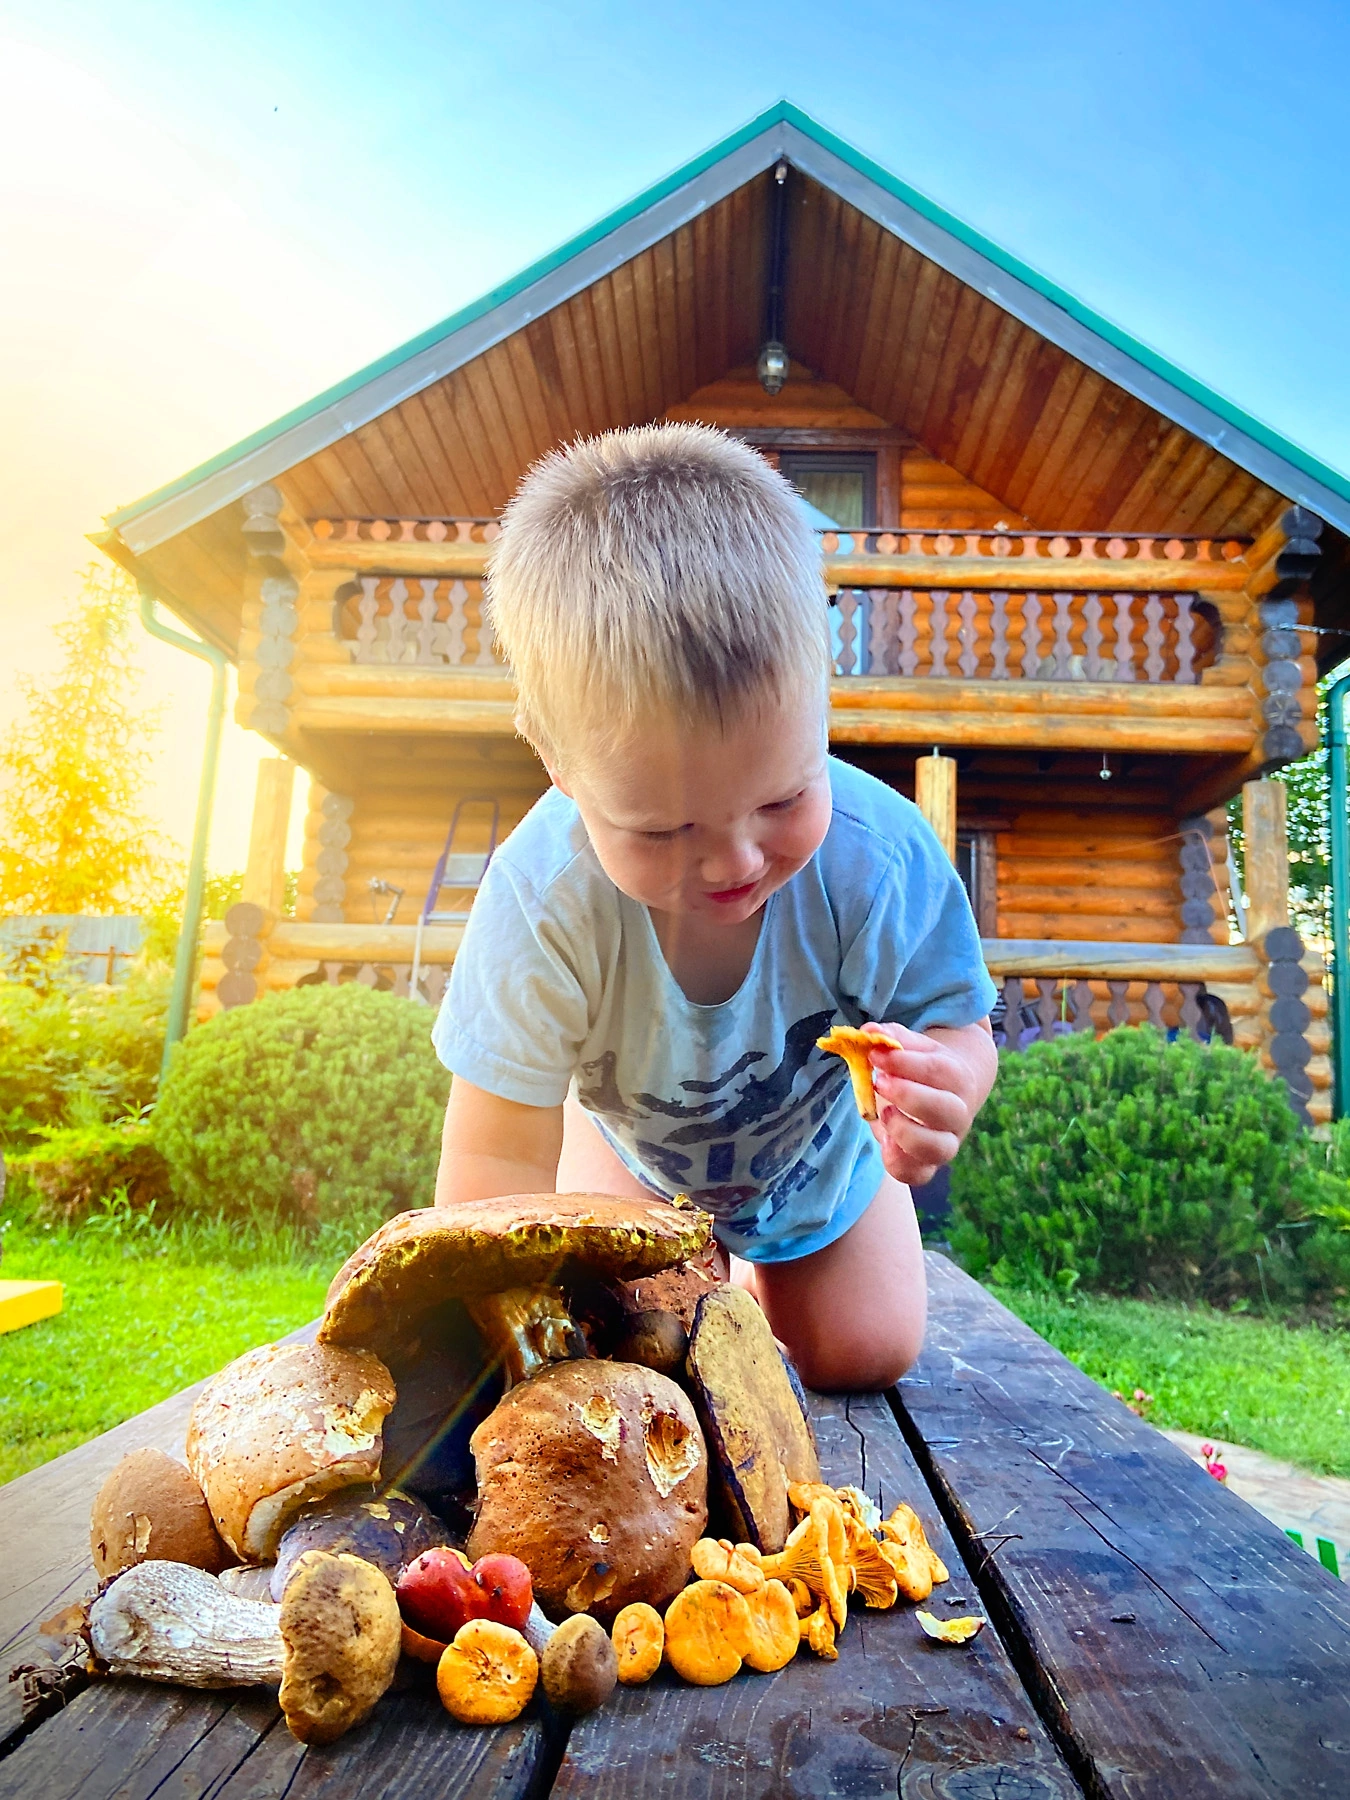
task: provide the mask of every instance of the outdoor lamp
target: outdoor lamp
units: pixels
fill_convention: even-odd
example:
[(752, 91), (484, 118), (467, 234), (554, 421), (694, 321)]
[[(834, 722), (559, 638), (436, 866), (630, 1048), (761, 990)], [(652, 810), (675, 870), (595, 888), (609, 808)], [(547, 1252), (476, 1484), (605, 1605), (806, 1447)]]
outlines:
[(757, 374), (761, 385), (768, 394), (775, 395), (781, 390), (787, 379), (789, 368), (789, 358), (784, 345), (775, 338), (769, 338), (762, 347), (757, 362)]

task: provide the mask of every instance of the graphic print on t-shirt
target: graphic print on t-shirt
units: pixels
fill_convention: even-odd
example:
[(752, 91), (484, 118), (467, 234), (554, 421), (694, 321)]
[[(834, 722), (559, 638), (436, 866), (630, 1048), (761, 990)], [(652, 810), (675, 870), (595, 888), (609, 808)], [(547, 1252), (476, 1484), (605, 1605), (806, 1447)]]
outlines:
[(762, 1077), (753, 1071), (768, 1053), (745, 1050), (728, 1069), (708, 1080), (681, 1080), (679, 1090), (691, 1098), (668, 1098), (645, 1092), (625, 1096), (616, 1083), (617, 1053), (610, 1051), (580, 1066), (578, 1088), (580, 1103), (603, 1120), (621, 1120), (633, 1128), (635, 1148), (645, 1166), (744, 1236), (759, 1236), (794, 1193), (814, 1179), (818, 1169), (806, 1159), (811, 1151), (822, 1152), (832, 1133), (825, 1115), (848, 1075), (832, 1057), (798, 1093), (798, 1083), (820, 1037), (836, 1019), (834, 1008), (802, 1016), (786, 1030), (779, 1065)]

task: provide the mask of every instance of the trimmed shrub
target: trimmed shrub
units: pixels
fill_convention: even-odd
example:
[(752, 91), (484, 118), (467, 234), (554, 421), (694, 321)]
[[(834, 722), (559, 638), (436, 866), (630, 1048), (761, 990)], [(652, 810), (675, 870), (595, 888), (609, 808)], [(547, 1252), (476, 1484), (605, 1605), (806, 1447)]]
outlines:
[(18, 982), (0, 981), (0, 1148), (7, 1156), (36, 1146), (54, 1129), (90, 1126), (138, 1116), (153, 1101), (163, 1043), (170, 977), (166, 971), (134, 968), (127, 980), (111, 988), (77, 983), (40, 992)]
[(354, 984), (300, 988), (222, 1013), (196, 1029), (176, 1048), (153, 1119), (156, 1144), (166, 1160), (178, 1203), (193, 1212), (263, 1220), (374, 1226), (394, 1212), (431, 1203), (449, 1078), (431, 1048), (427, 1008)]
[(1319, 1214), (1350, 1192), (1328, 1167), (1324, 1149), (1302, 1131), (1279, 1084), (1248, 1054), (1140, 1028), (1120, 1028), (1101, 1038), (1066, 1036), (1002, 1058), (997, 1084), (953, 1167), (953, 1250), (969, 1272), (1007, 1286), (1083, 1287), (1120, 1294), (1156, 1294), (1228, 1304), (1246, 1298), (1292, 1301), (1331, 1297), (1350, 1288), (1350, 1235)]
[(170, 1198), (169, 1173), (154, 1143), (149, 1121), (135, 1121), (113, 1126), (97, 1125), (51, 1132), (45, 1143), (12, 1160), (8, 1168), (18, 1194), (30, 1193), (39, 1216), (59, 1222), (78, 1222), (93, 1206), (121, 1195), (133, 1211), (147, 1211)]

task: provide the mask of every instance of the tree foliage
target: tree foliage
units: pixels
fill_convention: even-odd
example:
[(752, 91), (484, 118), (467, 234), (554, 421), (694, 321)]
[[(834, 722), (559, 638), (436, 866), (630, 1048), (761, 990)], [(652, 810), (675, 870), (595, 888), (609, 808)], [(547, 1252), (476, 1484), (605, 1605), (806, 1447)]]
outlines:
[(142, 811), (159, 711), (136, 704), (141, 680), (131, 629), (132, 584), (123, 573), (90, 564), (84, 573), (80, 598), (53, 630), (64, 652), (61, 667), (51, 680), (21, 675), (18, 683), (27, 708), (0, 743), (0, 914), (98, 914), (133, 908), (148, 895), (162, 857), (160, 841)]

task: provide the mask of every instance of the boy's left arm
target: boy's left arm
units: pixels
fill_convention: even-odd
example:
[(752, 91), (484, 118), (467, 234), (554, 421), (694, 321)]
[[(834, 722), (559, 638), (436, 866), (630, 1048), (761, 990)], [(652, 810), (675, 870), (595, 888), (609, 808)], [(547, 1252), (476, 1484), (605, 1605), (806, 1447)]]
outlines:
[(934, 1026), (920, 1033), (897, 1023), (879, 1023), (869, 1026), (895, 1040), (896, 1048), (874, 1048), (870, 1053), (878, 1115), (873, 1127), (888, 1174), (912, 1187), (926, 1182), (954, 1158), (993, 1085), (997, 1070), (997, 1052), (987, 1018), (962, 1028)]

